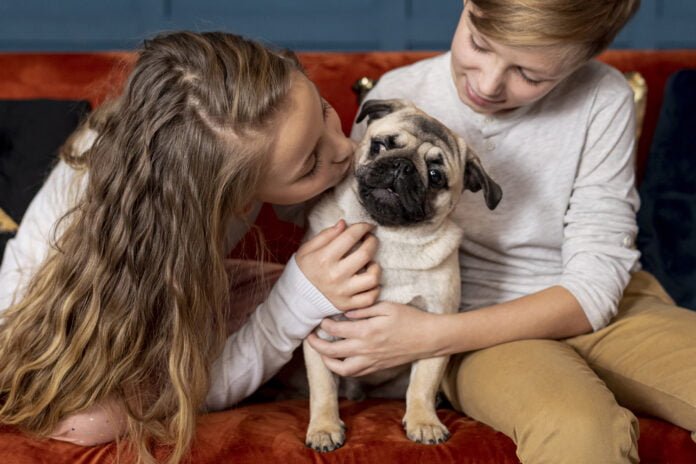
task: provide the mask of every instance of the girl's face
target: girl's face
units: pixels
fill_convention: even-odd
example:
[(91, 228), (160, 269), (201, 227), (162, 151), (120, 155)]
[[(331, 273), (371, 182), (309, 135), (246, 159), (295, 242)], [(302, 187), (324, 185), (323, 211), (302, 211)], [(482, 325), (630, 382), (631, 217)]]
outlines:
[(474, 8), (470, 2), (466, 2), (458, 25), (453, 38), (451, 59), (452, 77), (461, 101), (478, 113), (490, 114), (508, 111), (531, 103), (545, 96), (559, 83), (585, 62), (574, 58), (580, 50), (571, 46), (515, 47), (503, 45), (486, 38), (475, 29), (469, 18), (469, 13)]
[(269, 163), (261, 182), (257, 197), (261, 201), (276, 204), (296, 204), (307, 200), (336, 185), (347, 173), (351, 165), (356, 144), (343, 134), (339, 117), (333, 108), (321, 98), (315, 86), (306, 76), (298, 72), (293, 77), (291, 90), (288, 96), (287, 106), (279, 113), (272, 142)]

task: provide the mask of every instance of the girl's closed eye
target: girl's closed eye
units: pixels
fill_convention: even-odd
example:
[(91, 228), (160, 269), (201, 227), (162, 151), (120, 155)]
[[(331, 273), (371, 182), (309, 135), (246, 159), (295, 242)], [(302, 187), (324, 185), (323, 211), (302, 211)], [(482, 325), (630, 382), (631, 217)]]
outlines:
[[(319, 153), (318, 147), (316, 147), (312, 155), (313, 161), (312, 167), (305, 173), (304, 178), (311, 178), (318, 171), (321, 166), (321, 157)], [(323, 117), (324, 123), (328, 117), (329, 113), (334, 109), (326, 100), (322, 98), (321, 101), (322, 107)]]
[(315, 150), (312, 156), (314, 161), (313, 162), (312, 166), (309, 171), (307, 171), (305, 175), (302, 177), (306, 178), (310, 178), (314, 175), (315, 175), (321, 166), (321, 158), (318, 152), (318, 151)]
[(326, 100), (322, 98), (321, 101), (324, 121), (326, 121), (330, 112), (333, 108)]

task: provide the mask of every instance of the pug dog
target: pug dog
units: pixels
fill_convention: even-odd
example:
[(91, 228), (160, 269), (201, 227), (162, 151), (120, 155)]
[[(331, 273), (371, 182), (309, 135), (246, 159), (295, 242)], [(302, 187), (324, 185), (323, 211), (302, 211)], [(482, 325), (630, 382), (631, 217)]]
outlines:
[[(488, 208), (493, 210), (502, 198), (502, 190), (486, 173), (479, 159), (456, 134), (406, 100), (371, 100), (364, 103), (356, 122), (367, 119), (366, 134), (356, 150), (354, 173), (321, 198), (309, 213), (307, 237), (311, 237), (343, 218), (347, 223), (366, 222), (377, 224), (374, 233), (380, 242), (375, 260), (382, 268), (380, 300), (409, 304), (422, 310), (437, 313), (457, 313), (460, 302), (460, 279), (458, 249), (463, 232), (450, 218), (463, 190), (482, 191)], [(382, 388), (383, 397), (406, 396), (406, 411), (402, 421), (408, 438), (418, 443), (440, 443), (449, 439), (449, 432), (436, 415), (435, 400), (448, 359), (442, 355), (357, 378), (344, 379), (353, 395), (364, 389)], [(310, 397), (310, 419), (305, 444), (317, 451), (331, 451), (344, 445), (345, 428), (338, 411), (338, 377), (325, 366), (319, 354), (305, 340), (303, 347)], [(319, 337), (331, 339), (327, 334), (319, 330)]]

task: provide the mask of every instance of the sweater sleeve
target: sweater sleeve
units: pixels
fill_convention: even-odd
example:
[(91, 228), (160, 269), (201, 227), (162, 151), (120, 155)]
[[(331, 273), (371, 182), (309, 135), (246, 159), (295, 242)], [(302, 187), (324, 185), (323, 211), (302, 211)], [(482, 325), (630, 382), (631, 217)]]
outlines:
[(70, 210), (78, 194), (80, 186), (73, 181), (77, 178), (77, 173), (63, 161), (59, 161), (25, 212), (15, 237), (7, 241), (0, 271), (0, 315), (10, 306), (21, 299), (31, 278), (49, 253), (52, 244), (60, 235), (57, 227), (66, 225), (59, 220)]
[(281, 276), (272, 289), (266, 301), (258, 306), (244, 326), (229, 337), (226, 342), (221, 355), (211, 367), (211, 385), (206, 401), (206, 406), (211, 410), (221, 410), (232, 406), (252, 393), (289, 361), (294, 350), (325, 317), (340, 313), (330, 302), (304, 275), (298, 266), (293, 255)]
[[(639, 200), (634, 184), (635, 179), (634, 168), (635, 118), (631, 91), (622, 80), (619, 84), (602, 86), (592, 102), (584, 151), (580, 161), (568, 208), (564, 218), (564, 239), (562, 247), (562, 256), (564, 269), (560, 284), (574, 295), (582, 307), (594, 330), (604, 327), (616, 313), (619, 301), (639, 258), (634, 242), (637, 233), (636, 216)], [(611, 75), (605, 77), (609, 79), (620, 77)]]

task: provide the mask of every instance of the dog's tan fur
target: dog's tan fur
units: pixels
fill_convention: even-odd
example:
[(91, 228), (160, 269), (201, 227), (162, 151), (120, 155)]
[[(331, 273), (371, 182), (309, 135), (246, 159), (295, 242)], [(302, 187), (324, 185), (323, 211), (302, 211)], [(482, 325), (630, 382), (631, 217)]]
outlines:
[[(431, 201), (435, 215), (426, 221), (402, 227), (378, 225), (374, 232), (380, 243), (375, 260), (382, 267), (381, 300), (409, 304), (428, 312), (451, 313), (458, 311), (460, 295), (458, 248), (463, 231), (448, 217), (456, 206), (463, 189), (477, 190), (483, 187), (489, 207), (495, 207), (500, 198), (500, 189), (485, 173), (477, 156), (469, 150), (464, 141), (439, 123), (407, 102), (399, 100), (366, 102), (363, 111), (370, 116), (366, 134), (356, 151), (356, 169), (369, 165), (376, 159), (370, 148), (373, 138), (394, 134), (398, 144), (408, 152), (419, 175), (427, 181), (429, 163), (435, 158), (441, 158), (450, 188), (437, 192)], [(408, 380), (408, 364), (349, 381), (371, 386), (382, 385), (388, 380), (401, 377), (401, 381), (382, 388), (383, 395), (404, 397), (399, 387), (408, 383), (406, 394), (406, 411), (403, 421), (408, 438), (419, 443), (438, 443), (446, 440), (450, 433), (437, 417), (434, 402), (448, 360), (447, 356), (418, 360), (412, 364)], [(338, 379), (324, 364), (316, 351), (306, 341), (303, 347), (310, 389), (310, 420), (306, 441), (307, 445), (318, 451), (329, 451), (340, 447), (345, 439), (345, 428), (338, 411)], [(356, 176), (349, 176), (314, 207), (309, 217), (309, 238), (343, 218), (347, 223), (364, 222), (377, 223), (366, 210), (359, 197)], [(414, 120), (422, 121), (422, 127), (414, 127)], [(471, 169), (473, 174), (467, 179), (465, 169)], [(391, 156), (388, 150), (376, 157)], [(433, 136), (432, 130), (443, 137)], [(399, 156), (405, 156), (402, 149)]]

